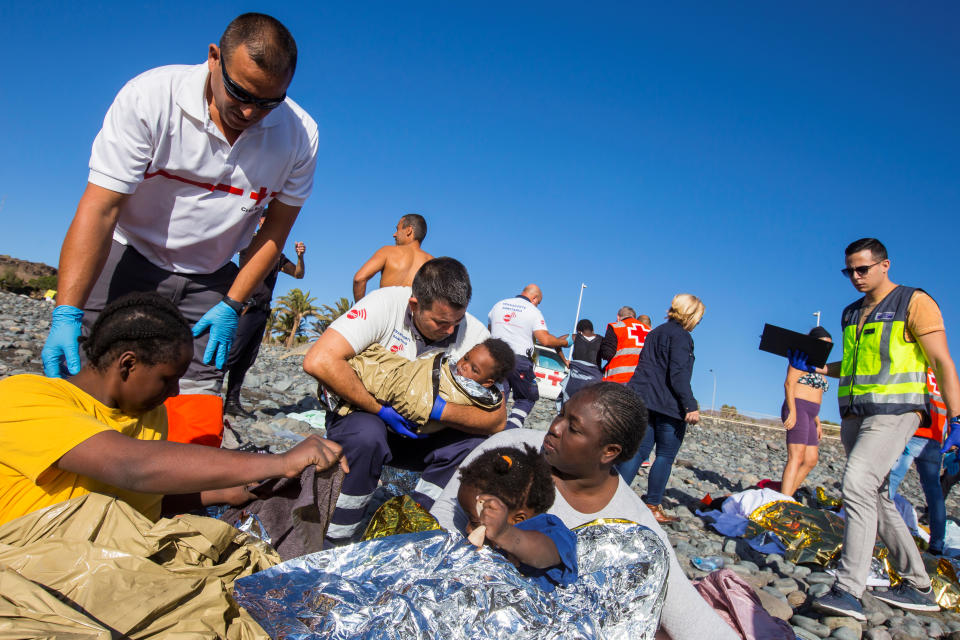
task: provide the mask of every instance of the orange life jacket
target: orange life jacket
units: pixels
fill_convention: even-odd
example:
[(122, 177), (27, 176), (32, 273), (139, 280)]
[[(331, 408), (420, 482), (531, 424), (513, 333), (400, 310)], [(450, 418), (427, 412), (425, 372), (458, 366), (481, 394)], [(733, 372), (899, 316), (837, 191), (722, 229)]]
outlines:
[(644, 345), (645, 339), (651, 328), (645, 325), (634, 318), (626, 318), (610, 325), (617, 337), (617, 351), (607, 364), (603, 380), (624, 384), (630, 380), (637, 365), (641, 351)]
[(919, 428), (915, 433), (916, 436), (932, 439), (942, 443), (944, 430), (947, 420), (947, 408), (940, 394), (935, 376), (933, 370), (928, 368), (927, 372), (928, 404), (928, 410), (930, 418), (930, 425)]
[(183, 394), (166, 399), (165, 403), (168, 419), (168, 441), (221, 447), (223, 432), (223, 404), (219, 395), (196, 394)]

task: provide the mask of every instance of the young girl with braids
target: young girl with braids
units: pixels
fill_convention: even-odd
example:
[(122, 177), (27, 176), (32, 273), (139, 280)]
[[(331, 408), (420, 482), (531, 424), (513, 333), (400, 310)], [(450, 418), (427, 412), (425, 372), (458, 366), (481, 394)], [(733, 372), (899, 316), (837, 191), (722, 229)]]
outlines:
[(191, 329), (172, 302), (154, 293), (135, 293), (118, 299), (105, 308), (82, 344), (89, 362), (70, 380), (23, 374), (0, 380), (0, 524), (73, 497), (95, 492), (119, 497), (154, 521), (164, 512), (180, 512), (204, 505), (223, 503), (239, 505), (253, 498), (245, 486), (271, 477), (296, 477), (311, 463), (321, 471), (338, 464), (348, 472), (339, 444), (312, 435), (284, 454), (270, 455), (238, 452), (203, 446), (166, 442), (166, 413), (162, 403), (179, 392), (178, 382), (191, 361), (193, 346)]
[(573, 583), (577, 578), (576, 536), (555, 515), (545, 513), (553, 505), (555, 494), (550, 466), (536, 449), (524, 443), (523, 447), (501, 447), (484, 452), (460, 470), (460, 486), (457, 498), (468, 517), (466, 532), (473, 543), (479, 546), (485, 542), (497, 549), (515, 564), (520, 572), (546, 591)]

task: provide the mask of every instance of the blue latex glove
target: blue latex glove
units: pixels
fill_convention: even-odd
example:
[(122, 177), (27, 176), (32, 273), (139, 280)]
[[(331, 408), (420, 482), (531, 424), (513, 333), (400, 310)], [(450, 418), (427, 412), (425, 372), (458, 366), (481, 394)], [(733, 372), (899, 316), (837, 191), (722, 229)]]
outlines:
[(440, 420), (444, 409), (447, 403), (442, 397), (438, 396), (435, 400), (430, 414), (428, 419), (438, 421)]
[(68, 305), (59, 305), (53, 310), (51, 327), (41, 355), (45, 376), (50, 377), (62, 377), (66, 374), (75, 375), (80, 371), (81, 365), (78, 342), (81, 331), (82, 310)]
[(801, 371), (808, 372), (814, 372), (817, 367), (807, 364), (808, 356), (805, 352), (797, 350), (789, 350), (787, 351), (790, 366)]
[(238, 324), (239, 313), (222, 300), (203, 315), (193, 328), (193, 336), (197, 337), (209, 329), (210, 334), (203, 357), (204, 364), (210, 364), (216, 354), (215, 365), (217, 369), (223, 369), (225, 365)]
[(960, 420), (956, 419), (951, 419), (948, 425), (949, 432), (941, 449), (941, 453), (945, 453), (954, 447), (960, 447)]
[(426, 434), (420, 435), (415, 432), (417, 425), (403, 417), (388, 405), (384, 405), (376, 415), (385, 422), (388, 428), (399, 435), (409, 438), (417, 439), (426, 437)]

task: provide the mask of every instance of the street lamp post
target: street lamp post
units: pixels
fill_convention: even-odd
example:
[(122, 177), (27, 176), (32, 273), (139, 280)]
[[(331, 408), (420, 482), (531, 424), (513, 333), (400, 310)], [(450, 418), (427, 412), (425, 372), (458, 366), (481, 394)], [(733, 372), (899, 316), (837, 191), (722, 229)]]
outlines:
[(816, 316), (817, 320), (817, 325), (815, 326), (820, 326), (821, 315), (821, 311), (817, 310), (819, 311), (814, 312), (812, 315)]
[(713, 369), (709, 369), (709, 371), (713, 377), (713, 390), (711, 406), (711, 413), (715, 413), (715, 404), (717, 384), (717, 378), (715, 373)]

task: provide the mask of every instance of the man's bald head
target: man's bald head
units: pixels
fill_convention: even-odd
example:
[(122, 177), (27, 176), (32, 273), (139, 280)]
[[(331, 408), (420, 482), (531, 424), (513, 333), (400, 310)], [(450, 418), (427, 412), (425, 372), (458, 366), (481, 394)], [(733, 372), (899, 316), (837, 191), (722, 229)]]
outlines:
[(539, 305), (543, 298), (541, 290), (537, 285), (530, 283), (522, 290), (522, 295), (529, 299), (534, 305)]
[(648, 327), (652, 327), (652, 323), (651, 318), (647, 315), (641, 315), (636, 319), (640, 322)]
[(625, 318), (636, 318), (636, 314), (635, 310), (631, 307), (627, 306), (623, 306), (618, 310), (617, 315), (618, 320), (622, 320)]

